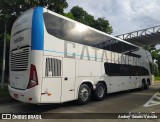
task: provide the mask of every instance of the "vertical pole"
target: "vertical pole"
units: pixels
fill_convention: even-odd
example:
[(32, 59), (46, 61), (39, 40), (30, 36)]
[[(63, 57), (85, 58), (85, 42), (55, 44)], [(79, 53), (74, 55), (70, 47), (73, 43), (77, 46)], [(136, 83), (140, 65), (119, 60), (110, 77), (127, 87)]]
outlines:
[(5, 62), (6, 48), (6, 19), (5, 21), (5, 28), (4, 37), (4, 41), (3, 54), (3, 63), (2, 70), (2, 74), (1, 87), (2, 91), (4, 88), (4, 84), (5, 70)]

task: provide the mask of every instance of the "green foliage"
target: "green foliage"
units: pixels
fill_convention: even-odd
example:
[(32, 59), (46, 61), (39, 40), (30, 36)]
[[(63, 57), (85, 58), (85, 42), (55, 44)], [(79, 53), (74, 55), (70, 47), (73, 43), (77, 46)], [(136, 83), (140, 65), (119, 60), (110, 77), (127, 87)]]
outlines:
[(66, 16), (68, 17), (84, 24), (92, 27), (99, 30), (104, 32), (110, 34), (113, 32), (112, 25), (111, 27), (109, 23), (107, 19), (106, 21), (105, 18), (99, 18), (96, 20), (93, 18), (95, 17), (89, 14), (84, 10), (82, 10), (84, 9), (78, 6), (76, 6), (72, 8), (69, 13), (66, 13), (69, 14), (71, 13), (72, 15), (69, 16), (69, 15)]
[(93, 16), (89, 14), (85, 11), (84, 12), (83, 8), (76, 6), (74, 7), (70, 10), (70, 11), (75, 19), (77, 21), (86, 25), (93, 27), (94, 25), (94, 21), (95, 21)]
[(113, 30), (112, 31), (112, 26), (110, 26), (108, 20), (105, 20), (105, 18), (99, 18), (95, 21), (94, 28), (95, 28), (104, 32), (107, 33), (111, 34)]
[(154, 76), (156, 77), (160, 76), (159, 75), (158, 65), (155, 63), (153, 63), (154, 72)]
[(2, 91), (0, 87), (0, 97), (4, 97), (9, 96), (8, 86), (4, 86), (4, 89)]
[(18, 16), (25, 11), (33, 7), (40, 6), (46, 7), (47, 8), (57, 13), (62, 14), (63, 14), (64, 8), (67, 8), (68, 6), (68, 2), (67, 4), (66, 0), (0, 0), (0, 24), (3, 25), (0, 29), (0, 33), (3, 33), (4, 31), (4, 24), (3, 24), (6, 19), (7, 21), (7, 32), (10, 33), (11, 33), (11, 30), (13, 23)]
[(152, 56), (153, 59), (158, 66), (158, 68), (153, 70), (157, 73), (154, 75), (160, 76), (160, 49), (156, 49), (155, 46), (150, 46), (152, 47), (145, 46), (144, 48), (150, 52)]
[[(9, 71), (9, 55), (10, 41), (10, 36), (8, 33), (6, 36), (6, 58), (5, 65), (6, 63), (5, 67), (6, 65), (5, 75), (6, 73), (6, 79), (8, 77)], [(0, 37), (0, 74), (1, 76), (1, 71), (3, 62), (2, 58), (3, 60), (3, 52), (4, 38), (4, 34), (1, 34)]]
[(155, 77), (155, 79), (154, 77), (155, 81), (160, 81), (160, 77)]
[(7, 38), (6, 46), (6, 77), (9, 77), (7, 76), (9, 73), (8, 74), (9, 65), (9, 51), (10, 35), (12, 26), (14, 22), (20, 14), (21, 14), (25, 11), (33, 7), (38, 6), (42, 6), (47, 8), (51, 10), (60, 14), (62, 14), (64, 13), (63, 10), (68, 7), (68, 2), (67, 4), (66, 0), (0, 0), (0, 22), (1, 26), (0, 31), (0, 73), (1, 75), (2, 64), (3, 50), (4, 32), (5, 28), (4, 26), (5, 20), (7, 23), (7, 35), (6, 40)]
[(63, 9), (68, 7), (68, 2), (67, 4), (66, 0), (48, 0), (47, 4), (48, 6), (47, 7), (48, 9), (60, 14), (63, 14), (65, 12), (62, 10), (65, 10)]
[(76, 20), (80, 22), (82, 22), (84, 19), (87, 13), (87, 12), (82, 9), (81, 7), (76, 6), (74, 7), (69, 11), (73, 14), (73, 15)]
[(63, 13), (63, 16), (67, 17), (74, 20), (76, 18), (74, 18), (72, 13), (70, 12), (66, 13)]
[(153, 60), (157, 60), (160, 61), (160, 49), (156, 49), (155, 46), (150, 46), (152, 47), (146, 46), (144, 48), (149, 51), (152, 55)]
[(81, 8), (77, 6), (73, 7), (69, 13), (64, 13), (64, 8), (67, 8), (68, 6), (68, 2), (67, 4), (66, 0), (0, 0), (0, 22), (1, 26), (0, 31), (0, 74), (1, 72), (2, 65), (3, 49), (4, 31), (4, 23), (7, 22), (7, 33), (6, 58), (6, 76), (8, 75), (9, 63), (9, 46), (11, 29), (14, 22), (20, 14), (21, 14), (25, 11), (33, 7), (40, 6), (50, 9), (50, 10), (63, 15), (67, 17), (80, 22), (87, 25), (99, 30), (103, 31), (103, 32), (111, 34), (113, 30), (108, 21), (103, 18), (98, 18), (96, 21), (93, 16), (89, 14)]

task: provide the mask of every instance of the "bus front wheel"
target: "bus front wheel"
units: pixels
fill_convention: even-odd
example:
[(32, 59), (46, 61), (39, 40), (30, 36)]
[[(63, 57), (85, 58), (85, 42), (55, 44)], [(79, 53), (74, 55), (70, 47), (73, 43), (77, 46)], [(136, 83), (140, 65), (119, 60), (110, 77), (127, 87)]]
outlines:
[(78, 101), (77, 99), (78, 104), (82, 104), (80, 105), (87, 104), (89, 102), (91, 94), (91, 88), (86, 84), (82, 84), (80, 87), (78, 97)]

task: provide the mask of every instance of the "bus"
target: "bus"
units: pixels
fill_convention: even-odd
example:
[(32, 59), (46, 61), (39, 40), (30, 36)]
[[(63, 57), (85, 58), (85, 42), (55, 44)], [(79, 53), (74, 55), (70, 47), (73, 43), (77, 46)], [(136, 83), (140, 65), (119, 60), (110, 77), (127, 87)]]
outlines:
[(12, 98), (22, 102), (35, 104), (52, 103), (61, 103), (69, 101), (77, 100), (79, 104), (85, 104), (89, 102), (92, 96), (97, 101), (103, 100), (106, 94), (127, 90), (139, 88), (146, 89), (152, 84), (152, 58), (150, 53), (141, 47), (135, 45), (87, 26), (63, 16), (41, 7), (36, 7), (28, 10), (18, 17), (18, 19), (14, 22), (11, 33), (9, 71), (9, 92)]

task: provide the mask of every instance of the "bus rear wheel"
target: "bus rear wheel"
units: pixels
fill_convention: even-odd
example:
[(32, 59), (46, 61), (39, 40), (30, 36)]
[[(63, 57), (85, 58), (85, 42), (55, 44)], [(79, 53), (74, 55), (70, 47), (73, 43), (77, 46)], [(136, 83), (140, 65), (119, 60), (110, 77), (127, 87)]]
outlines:
[(80, 87), (78, 97), (78, 101), (77, 99), (78, 104), (82, 104), (80, 105), (87, 104), (89, 102), (91, 94), (91, 88), (86, 84), (82, 84)]
[(94, 99), (98, 101), (99, 101), (103, 100), (106, 94), (106, 86), (102, 83), (98, 83), (95, 91), (94, 92)]
[(144, 90), (146, 85), (145, 81), (143, 80), (142, 79), (142, 83), (140, 89), (140, 90)]
[(145, 89), (149, 89), (149, 82), (147, 80), (145, 87)]

